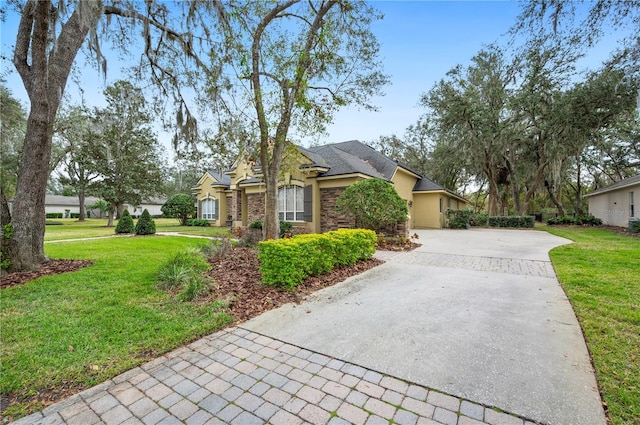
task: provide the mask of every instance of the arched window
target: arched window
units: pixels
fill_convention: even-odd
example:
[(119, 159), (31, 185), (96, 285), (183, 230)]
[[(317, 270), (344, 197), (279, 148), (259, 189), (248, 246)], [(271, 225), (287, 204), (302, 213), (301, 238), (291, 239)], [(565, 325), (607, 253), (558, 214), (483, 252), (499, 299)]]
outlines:
[(301, 187), (293, 185), (289, 186), (283, 186), (278, 189), (278, 202), (279, 220), (284, 221), (304, 221), (304, 189)]
[(201, 201), (202, 213), (202, 219), (212, 220), (218, 218), (217, 209), (217, 200), (213, 199), (205, 199)]

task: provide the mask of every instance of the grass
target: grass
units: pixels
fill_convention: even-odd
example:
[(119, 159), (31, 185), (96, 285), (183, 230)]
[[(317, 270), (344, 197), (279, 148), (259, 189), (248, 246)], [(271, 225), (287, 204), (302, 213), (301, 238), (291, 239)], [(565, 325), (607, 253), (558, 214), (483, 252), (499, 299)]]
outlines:
[[(175, 301), (170, 295), (156, 288), (156, 276), (160, 265), (177, 252), (203, 244), (202, 240), (177, 237), (139, 237), (135, 238), (112, 238), (88, 241), (63, 242), (45, 245), (46, 254), (53, 258), (92, 259), (96, 264), (76, 272), (40, 278), (21, 286), (2, 290), (0, 350), (1, 393), (27, 396), (61, 387), (79, 388), (92, 386), (140, 364), (153, 357), (221, 328), (233, 320), (230, 316), (220, 311), (216, 304), (200, 305)], [(41, 404), (14, 405), (3, 414), (21, 416), (43, 408)]]
[[(46, 226), (45, 237), (45, 241), (64, 240), (105, 236), (111, 236), (115, 234), (116, 220), (113, 227), (107, 227), (107, 219), (88, 219), (84, 222), (80, 222), (75, 219), (56, 219), (55, 221), (63, 223), (63, 225), (54, 225)], [(157, 232), (175, 232), (192, 235), (211, 236), (223, 236), (228, 234), (229, 228), (211, 227), (179, 226), (177, 219), (165, 219), (154, 219)]]
[(549, 233), (573, 240), (574, 244), (557, 247), (549, 253), (560, 282), (571, 301), (583, 329), (588, 346), (593, 358), (599, 382), (612, 424), (637, 424), (640, 417), (640, 240), (619, 235), (603, 229), (556, 227), (545, 227)]

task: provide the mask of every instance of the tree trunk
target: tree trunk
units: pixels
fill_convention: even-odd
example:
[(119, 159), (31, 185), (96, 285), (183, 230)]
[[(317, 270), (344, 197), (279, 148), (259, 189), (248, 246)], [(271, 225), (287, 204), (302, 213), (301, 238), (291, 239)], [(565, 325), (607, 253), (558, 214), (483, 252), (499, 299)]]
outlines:
[(79, 217), (78, 221), (80, 222), (84, 222), (85, 220), (85, 190), (81, 188), (78, 192), (79, 206)]
[(498, 215), (498, 208), (499, 192), (497, 184), (489, 175), (488, 181), (489, 185), (489, 190), (488, 195), (489, 199), (488, 206), (488, 212), (489, 216), (494, 216)]
[(107, 227), (113, 227), (114, 225), (114, 217), (115, 213), (117, 210), (117, 206), (114, 204), (110, 204), (108, 212), (108, 220)]
[(264, 175), (266, 187), (265, 194), (265, 215), (263, 225), (263, 236), (265, 240), (270, 239), (277, 239), (279, 236), (279, 226), (277, 202), (278, 189), (277, 185), (278, 181), (278, 170), (271, 169), (276, 167), (270, 167), (269, 171), (264, 170)]
[(584, 211), (582, 194), (581, 173), (581, 162), (579, 156), (575, 159), (577, 159), (577, 170), (576, 205), (576, 210), (579, 215), (585, 215)]
[(553, 193), (552, 186), (549, 182), (545, 180), (545, 186), (546, 188), (551, 201), (556, 207), (559, 215), (562, 216), (566, 216), (565, 211), (560, 199)]
[[(72, 64), (90, 29), (96, 25), (102, 13), (101, 2), (79, 2), (66, 23), (56, 23), (51, 15), (54, 7), (50, 1), (43, 0), (37, 1), (29, 0), (23, 7), (17, 35), (13, 61), (29, 96), (31, 105), (20, 164), (12, 215), (13, 234), (12, 238), (14, 250), (11, 254), (11, 271), (28, 271), (38, 269), (46, 259), (44, 252), (45, 212), (45, 195), (51, 155), (53, 124)], [(52, 39), (52, 33), (56, 32), (60, 27), (57, 39)], [(50, 43), (55, 43), (54, 49)]]
[(47, 96), (42, 96), (42, 101), (32, 102), (23, 149), (23, 153), (18, 174), (18, 181), (13, 206), (13, 238), (15, 250), (11, 259), (11, 270), (27, 271), (36, 270), (47, 260), (44, 251), (45, 213), (45, 198), (49, 167), (52, 139), (52, 127), (53, 119), (48, 120), (49, 103), (45, 100)]

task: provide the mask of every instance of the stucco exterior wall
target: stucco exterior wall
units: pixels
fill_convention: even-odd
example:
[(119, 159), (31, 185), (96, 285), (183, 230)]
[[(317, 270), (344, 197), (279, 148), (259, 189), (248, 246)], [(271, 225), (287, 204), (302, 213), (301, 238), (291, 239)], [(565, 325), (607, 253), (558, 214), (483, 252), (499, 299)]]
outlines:
[(417, 181), (417, 177), (414, 175), (400, 168), (398, 168), (395, 173), (391, 180), (393, 183), (396, 190), (402, 199), (408, 202), (413, 199), (413, 189)]
[(439, 229), (444, 226), (444, 215), (440, 211), (440, 201), (442, 198), (443, 204), (443, 212), (446, 205), (446, 201), (441, 193), (435, 192), (426, 192), (422, 193), (415, 193), (413, 197), (413, 204), (411, 222), (411, 226), (414, 228), (432, 228)]
[(589, 210), (590, 214), (601, 219), (603, 224), (623, 227), (627, 227), (630, 218), (632, 218), (631, 213), (631, 200), (630, 193), (633, 193), (634, 199), (634, 218), (640, 217), (640, 184), (630, 186), (588, 197)]

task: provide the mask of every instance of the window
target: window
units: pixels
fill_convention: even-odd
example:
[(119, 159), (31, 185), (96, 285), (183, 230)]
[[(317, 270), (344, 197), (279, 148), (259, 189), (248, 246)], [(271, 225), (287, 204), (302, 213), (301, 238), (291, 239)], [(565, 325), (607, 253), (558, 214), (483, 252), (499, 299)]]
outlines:
[(217, 219), (218, 215), (217, 214), (217, 201), (214, 199), (206, 199), (201, 201), (202, 211), (202, 218), (209, 220)]
[(629, 192), (630, 198), (629, 196), (630, 213), (630, 217), (635, 217), (634, 200), (634, 192), (632, 191), (633, 192)]
[(304, 188), (297, 186), (284, 186), (279, 188), (278, 193), (278, 202), (279, 220), (284, 221), (304, 221)]

